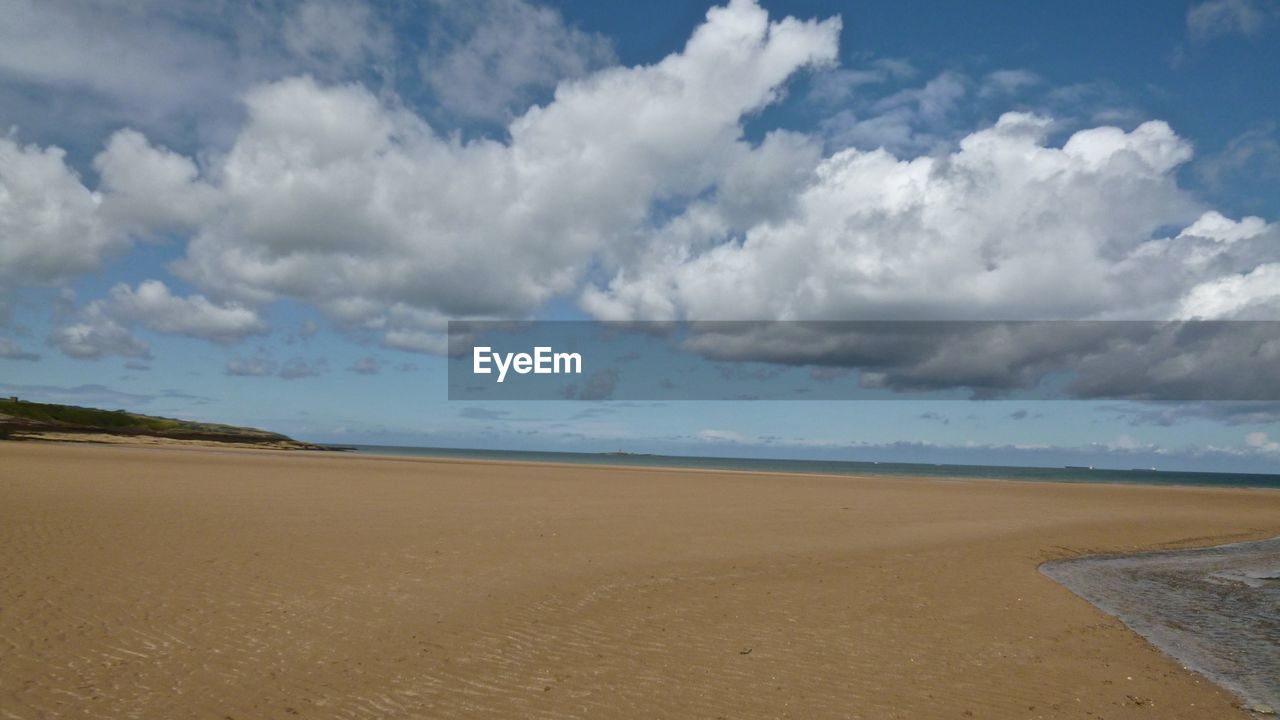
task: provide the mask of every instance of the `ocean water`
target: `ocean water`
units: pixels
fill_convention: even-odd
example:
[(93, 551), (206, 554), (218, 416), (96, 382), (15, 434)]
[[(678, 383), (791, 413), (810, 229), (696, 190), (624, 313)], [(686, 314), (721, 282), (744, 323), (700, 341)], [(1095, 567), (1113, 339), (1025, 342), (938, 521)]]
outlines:
[(365, 445), (350, 446), (357, 452), (388, 455), (506, 461), (739, 470), (811, 474), (911, 476), (1090, 483), (1126, 483), (1230, 487), (1280, 488), (1280, 474), (1256, 474), (1094, 469), (931, 464), (706, 457), (637, 454), (516, 451)]
[(1280, 710), (1280, 536), (1269, 540), (1182, 551), (1157, 552), (1120, 556), (1097, 556), (1045, 563), (1040, 571), (1116, 618), (1166, 653), (1237, 695), (1245, 707), (1261, 714)]

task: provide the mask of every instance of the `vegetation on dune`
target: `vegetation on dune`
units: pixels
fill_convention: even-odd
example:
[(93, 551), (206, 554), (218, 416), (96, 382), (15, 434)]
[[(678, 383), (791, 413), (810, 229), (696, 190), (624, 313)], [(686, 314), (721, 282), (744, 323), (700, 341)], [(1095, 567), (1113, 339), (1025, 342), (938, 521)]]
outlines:
[(67, 405), (33, 402), (11, 398), (0, 399), (0, 438), (32, 433), (51, 432), (74, 433), (98, 433), (246, 443), (277, 444), (320, 449), (315, 446), (293, 440), (287, 436), (254, 428), (190, 421), (147, 415), (119, 410), (111, 410)]

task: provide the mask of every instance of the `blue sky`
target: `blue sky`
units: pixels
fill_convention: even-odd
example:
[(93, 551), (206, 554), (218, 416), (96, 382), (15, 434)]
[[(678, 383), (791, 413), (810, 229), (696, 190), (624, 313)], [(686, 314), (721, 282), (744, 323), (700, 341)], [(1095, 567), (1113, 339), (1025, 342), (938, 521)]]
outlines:
[(1119, 401), (449, 402), (442, 349), (446, 321), (464, 318), (618, 320), (1280, 319), (1280, 3), (1265, 0), (1135, 3), (661, 2), (269, 3), (253, 10), (219, 4), (90, 2), (71, 5), (0, 1), (0, 183), (0, 393), (266, 427), (316, 441), (560, 450), (626, 450), (701, 454), (1280, 471), (1280, 405)]

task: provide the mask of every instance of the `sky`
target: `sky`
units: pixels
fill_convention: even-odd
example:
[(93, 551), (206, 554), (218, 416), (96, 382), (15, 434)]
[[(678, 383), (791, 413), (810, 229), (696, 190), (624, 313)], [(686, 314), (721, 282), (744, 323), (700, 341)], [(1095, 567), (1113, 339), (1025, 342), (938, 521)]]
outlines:
[[(1280, 320), (1280, 2), (763, 2), (539, 3), (516, 0), (393, 2), (0, 2), (0, 362), (0, 394), (263, 427), (319, 442), (707, 455), (1280, 472), (1280, 403), (1126, 393), (1047, 400), (977, 392), (978, 399), (916, 398), (752, 401), (609, 398), (505, 402), (449, 398), (446, 331), (449, 320), (639, 321)], [(1179, 366), (1198, 365), (1275, 392), (1280, 344), (1263, 342), (1244, 353), (1222, 343), (1177, 357)], [(810, 336), (780, 356), (759, 342), (706, 352), (718, 362), (821, 369), (857, 364)], [(954, 382), (1028, 371), (1027, 342), (1014, 357), (954, 344), (937, 356), (974, 370)], [(923, 359), (875, 376), (920, 378)], [(1094, 355), (1072, 344), (1073, 373)]]

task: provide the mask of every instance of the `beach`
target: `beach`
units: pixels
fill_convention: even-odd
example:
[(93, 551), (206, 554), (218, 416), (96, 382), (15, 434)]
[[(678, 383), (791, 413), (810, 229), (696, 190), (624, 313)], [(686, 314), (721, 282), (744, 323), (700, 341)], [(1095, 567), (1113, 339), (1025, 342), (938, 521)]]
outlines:
[(205, 718), (601, 718), (1249, 718), (1230, 694), (1169, 658), (1122, 624), (1039, 572), (1041, 563), (1091, 554), (1197, 547), (1280, 536), (1280, 492), (1268, 490), (832, 476), (381, 457), (323, 453), (0, 442), (0, 717)]

